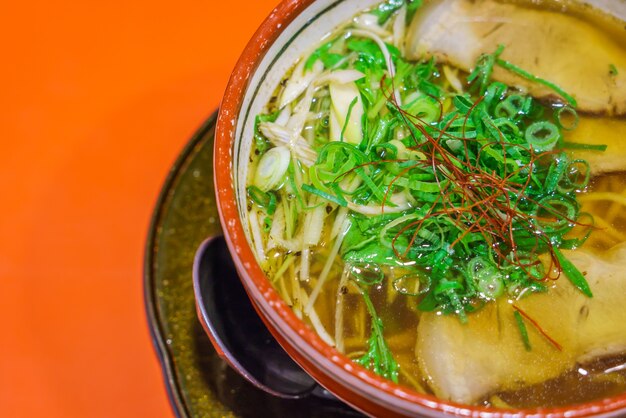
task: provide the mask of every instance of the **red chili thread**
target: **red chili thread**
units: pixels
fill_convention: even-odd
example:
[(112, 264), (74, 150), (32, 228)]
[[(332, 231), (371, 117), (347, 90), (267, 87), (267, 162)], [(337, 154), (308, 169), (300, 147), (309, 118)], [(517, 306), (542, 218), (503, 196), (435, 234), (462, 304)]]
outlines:
[(528, 320), (554, 347), (560, 351), (564, 351), (561, 345), (551, 337), (547, 333), (538, 323), (520, 308), (513, 304), (512, 303), (512, 307)]
[[(539, 216), (524, 213), (517, 209), (520, 201), (524, 199), (549, 213), (550, 209), (528, 197), (526, 193), (532, 177), (528, 176), (523, 184), (512, 183), (510, 179), (526, 169), (529, 173), (539, 162), (539, 158), (554, 153), (550, 152), (537, 155), (532, 148), (528, 149), (519, 144), (507, 143), (500, 129), (495, 124), (490, 125), (499, 132), (499, 141), (490, 141), (479, 147), (476, 159), (480, 160), (485, 149), (490, 146), (500, 146), (503, 150), (505, 172), (501, 177), (494, 172), (488, 172), (478, 165), (471, 164), (467, 143), (471, 139), (451, 134), (448, 130), (457, 118), (453, 117), (441, 130), (428, 124), (428, 128), (437, 133), (436, 138), (428, 132), (427, 123), (420, 118), (405, 111), (397, 104), (393, 95), (389, 95), (386, 99), (396, 107), (406, 125), (410, 124), (420, 132), (424, 141), (421, 145), (410, 129), (415, 145), (410, 149), (422, 151), (429, 158), (425, 163), (431, 167), (435, 176), (435, 180), (441, 187), (443, 178), (449, 180), (448, 186), (441, 188), (441, 202), (443, 207), (436, 211), (431, 210), (436, 204), (432, 202), (430, 211), (419, 221), (411, 223), (401, 228), (392, 241), (394, 246), (397, 239), (412, 227), (416, 228), (410, 240), (410, 244), (401, 256), (406, 257), (410, 248), (415, 242), (417, 235), (425, 220), (442, 215), (447, 215), (454, 221), (462, 234), (451, 245), (452, 249), (470, 233), (480, 233), (498, 256), (498, 263), (510, 256), (514, 265), (531, 275), (530, 269), (538, 265), (539, 261), (528, 262), (518, 253), (514, 238), (514, 223), (525, 226), (535, 240), (534, 248), (545, 245), (550, 255), (550, 267), (544, 277), (538, 279), (547, 280), (554, 266), (559, 266), (550, 237), (543, 233), (538, 233), (532, 221), (550, 220)], [(530, 152), (530, 161), (509, 173), (505, 150), (507, 146), (518, 147)], [(444, 148), (440, 141), (445, 138), (459, 139), (463, 142), (466, 159), (464, 161)], [(463, 121), (463, 136), (465, 135), (467, 123), (472, 110), (483, 100), (483, 96), (474, 103)], [(416, 166), (407, 168), (390, 183), (387, 193), (395, 181)], [(566, 222), (583, 225), (575, 220), (561, 216)], [(521, 197), (515, 203), (511, 202), (511, 193)], [(454, 202), (454, 197), (461, 199), (458, 204)], [(394, 248), (395, 255), (400, 256), (399, 252)], [(440, 122), (444, 112), (440, 112)]]

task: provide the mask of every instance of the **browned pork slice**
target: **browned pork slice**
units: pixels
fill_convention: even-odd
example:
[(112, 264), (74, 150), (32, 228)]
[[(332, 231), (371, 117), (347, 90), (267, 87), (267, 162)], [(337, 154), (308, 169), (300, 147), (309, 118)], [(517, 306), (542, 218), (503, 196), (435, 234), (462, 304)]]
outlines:
[[(406, 50), (409, 58), (418, 59), (433, 55), (440, 60), (470, 72), (481, 54), (494, 52), (500, 44), (506, 46), (501, 58), (510, 62), (537, 76), (556, 83), (577, 100), (579, 109), (585, 112), (608, 115), (622, 115), (626, 113), (626, 49), (622, 39), (603, 30), (603, 25), (596, 25), (571, 15), (488, 0), (437, 0), (427, 4), (422, 12), (418, 13), (407, 33)], [(502, 68), (496, 66), (492, 77), (509, 85), (514, 85), (526, 90), (535, 97), (551, 100), (557, 97), (553, 90), (522, 78)]]
[(581, 144), (600, 145), (607, 145), (606, 151), (583, 150), (577, 150), (570, 152), (573, 159), (584, 159), (589, 163), (592, 176), (608, 173), (626, 171), (626, 120), (621, 118), (591, 117), (581, 117), (577, 128), (569, 132), (564, 132), (564, 140)]
[(586, 297), (564, 277), (556, 280), (547, 293), (531, 295), (513, 303), (539, 324), (543, 331), (563, 347), (561, 352), (527, 320), (526, 324), (532, 349), (526, 350), (517, 325), (512, 304), (504, 299), (488, 305), (476, 313), (469, 315), (469, 322), (463, 325), (457, 317), (425, 313), (419, 323), (416, 353), (421, 370), (438, 397), (469, 404), (496, 392), (515, 390), (523, 386), (539, 383), (558, 376), (581, 362), (626, 352), (626, 245), (621, 244), (602, 258), (581, 250), (567, 252), (566, 256), (585, 274), (594, 294), (593, 298)]

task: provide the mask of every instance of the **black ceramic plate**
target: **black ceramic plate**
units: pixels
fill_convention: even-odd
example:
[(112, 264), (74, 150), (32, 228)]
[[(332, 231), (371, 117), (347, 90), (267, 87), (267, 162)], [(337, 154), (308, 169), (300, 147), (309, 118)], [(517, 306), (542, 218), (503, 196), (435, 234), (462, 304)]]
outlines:
[(146, 311), (155, 347), (162, 364), (166, 386), (176, 416), (183, 417), (354, 417), (361, 415), (343, 406), (310, 398), (302, 400), (282, 400), (264, 393), (241, 378), (218, 357), (197, 318), (192, 283), (192, 267), (195, 251), (206, 237), (221, 233), (213, 192), (213, 140), (216, 114), (210, 117), (189, 142), (172, 168), (160, 194), (151, 223), (145, 254), (144, 283)]

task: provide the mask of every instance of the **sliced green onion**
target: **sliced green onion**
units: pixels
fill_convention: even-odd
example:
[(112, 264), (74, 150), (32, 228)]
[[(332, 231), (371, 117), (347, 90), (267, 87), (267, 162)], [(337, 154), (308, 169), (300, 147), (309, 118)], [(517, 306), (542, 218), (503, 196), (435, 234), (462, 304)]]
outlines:
[(607, 145), (601, 144), (587, 144), (574, 142), (570, 142), (564, 141), (561, 146), (565, 149), (589, 150), (598, 151), (602, 152), (607, 150)]
[(559, 108), (555, 113), (555, 119), (559, 127), (566, 130), (573, 130), (577, 127), (579, 122), (579, 118), (578, 114), (575, 109), (569, 106), (564, 106)]
[(410, 186), (411, 190), (416, 192), (427, 193), (439, 193), (446, 189), (449, 184), (449, 180), (444, 180), (439, 183), (435, 181), (430, 182), (418, 181), (411, 181)]
[(562, 192), (568, 192), (572, 190), (581, 191), (585, 189), (589, 183), (591, 175), (591, 170), (589, 164), (586, 160), (577, 159), (569, 163), (563, 173), (559, 186)]
[(386, 159), (389, 160), (393, 160), (399, 157), (399, 149), (395, 144), (391, 142), (387, 142), (382, 144), (376, 145), (374, 149), (376, 156), (382, 160)]
[(253, 202), (262, 209), (269, 215), (273, 215), (276, 209), (277, 200), (275, 195), (270, 192), (265, 192), (255, 186), (248, 186), (247, 191), (248, 195)]
[(582, 293), (589, 297), (593, 297), (589, 284), (584, 276), (573, 263), (566, 258), (561, 252), (558, 248), (554, 248), (554, 253), (561, 267), (562, 271), (575, 287), (579, 289)]
[(381, 3), (375, 9), (370, 12), (373, 15), (378, 17), (378, 24), (383, 25), (393, 14), (395, 12), (405, 4), (405, 0), (388, 0)]
[(568, 161), (567, 157), (563, 152), (557, 155), (554, 161), (550, 166), (544, 185), (546, 194), (552, 194), (557, 188), (568, 168)]
[[(579, 214), (577, 222), (579, 223), (567, 234), (562, 237), (559, 247), (560, 249), (571, 250), (575, 250), (585, 243), (594, 229), (595, 225), (595, 220), (591, 214), (584, 212)], [(569, 235), (571, 232), (572, 236)]]
[(422, 299), (418, 305), (418, 309), (425, 312), (431, 312), (435, 310), (436, 310), (439, 305), (439, 303), (435, 296), (434, 292), (430, 292), (426, 293), (426, 296)]
[(492, 103), (495, 101), (499, 101), (503, 99), (508, 89), (508, 88), (505, 84), (496, 81), (491, 83), (486, 89), (484, 96), (484, 102), (487, 107), (491, 108)]
[(260, 114), (256, 116), (254, 126), (255, 151), (259, 154), (265, 153), (270, 146), (270, 142), (261, 132), (259, 128), (259, 124), (263, 122), (274, 122), (278, 116), (280, 112), (276, 110), (276, 112), (269, 114)]
[(407, 24), (413, 20), (414, 15), (421, 6), (422, 8), (423, 2), (425, 0), (407, 0), (407, 17), (406, 15), (407, 21), (406, 19)]
[(525, 137), (528, 144), (532, 146), (535, 151), (540, 152), (549, 151), (553, 149), (560, 139), (560, 133), (557, 126), (552, 123), (544, 121), (533, 122), (526, 130)]
[[(422, 252), (428, 252), (435, 251), (441, 249), (444, 244), (444, 234), (441, 226), (436, 223), (423, 225), (418, 231), (417, 235), (421, 240), (415, 243), (416, 247)], [(433, 232), (427, 228), (431, 227), (437, 230), (436, 232)], [(439, 234), (435, 233), (439, 231)]]
[(538, 208), (536, 214), (537, 222), (543, 232), (550, 233), (562, 232), (566, 229), (571, 228), (571, 223), (577, 218), (578, 210), (577, 202), (570, 199), (564, 196), (548, 196), (538, 201)]
[(307, 59), (304, 66), (305, 70), (311, 70), (318, 59), (322, 61), (325, 68), (332, 68), (340, 61), (344, 58), (342, 54), (331, 53), (330, 50), (338, 39), (334, 39), (324, 44), (312, 53)]
[(463, 285), (459, 282), (454, 280), (450, 280), (444, 279), (439, 282), (435, 288), (434, 291), (435, 294), (440, 294), (447, 293), (452, 291), (456, 291), (463, 290)]
[(432, 98), (427, 96), (422, 96), (402, 107), (413, 117), (419, 120), (421, 120), (427, 123), (432, 123), (437, 121), (440, 116), (440, 104)]
[(525, 347), (526, 351), (531, 351), (532, 349), (530, 343), (527, 329), (522, 316), (517, 310), (515, 310), (514, 315), (518, 328), (520, 332), (521, 338)]
[(501, 274), (494, 265), (480, 257), (476, 257), (468, 262), (468, 268), (470, 276), (472, 277), (477, 288), (482, 297), (489, 299), (495, 299), (503, 294), (504, 290), (504, 285)]
[(467, 323), (467, 316), (465, 308), (458, 295), (464, 291), (464, 286), (462, 282), (458, 280), (450, 279), (445, 278), (439, 281), (433, 290), (433, 294), (437, 297), (446, 300), (448, 305), (459, 318), (462, 323)]
[(483, 54), (478, 59), (475, 67), (468, 77), (467, 79), (471, 84), (478, 78), (480, 89), (479, 91), (482, 96), (487, 88), (487, 84), (491, 77), (493, 71), (493, 67), (500, 54), (504, 51), (504, 45), (499, 45), (496, 51), (492, 54)]
[[(367, 151), (369, 151), (372, 147), (380, 145), (385, 145), (384, 142), (388, 139), (389, 135), (392, 131), (392, 127), (398, 122), (395, 118), (387, 117), (380, 117), (377, 121), (371, 138), (367, 146)], [(368, 120), (366, 117), (364, 120)]]
[(422, 274), (414, 273), (416, 274), (409, 274), (401, 277), (393, 281), (394, 288), (398, 293), (409, 296), (418, 296), (424, 294), (430, 290), (431, 281), (429, 277)]
[(503, 101), (499, 103), (495, 106), (494, 115), (498, 117), (511, 118), (515, 117), (522, 112), (525, 101), (523, 97), (518, 95), (510, 95)]
[(344, 143), (344, 135), (349, 125), (350, 121), (350, 117), (352, 113), (354, 107), (357, 103), (358, 101), (358, 97), (354, 97), (354, 98), (350, 103), (347, 112), (344, 124), (341, 131), (340, 137), (340, 141)]
[(280, 186), (284, 179), (291, 160), (291, 154), (288, 148), (282, 146), (278, 146), (268, 150), (261, 158), (257, 166), (256, 172), (253, 180), (255, 185), (263, 191), (275, 190)]
[[(466, 96), (460, 95), (456, 95), (453, 99), (453, 104), (461, 113), (466, 114), (471, 110), (474, 105), (474, 104), (470, 98)], [(461, 120), (459, 123), (463, 123)]]
[[(373, 193), (376, 197), (378, 201), (382, 203), (385, 199), (385, 193), (381, 187), (375, 184), (371, 177), (366, 173), (363, 167), (356, 167), (355, 171)], [(391, 202), (387, 200), (386, 205), (390, 206), (396, 206)]]
[[(516, 124), (511, 119), (503, 118), (499, 118), (492, 121), (495, 126), (501, 131), (504, 129), (508, 129), (510, 132), (516, 136), (520, 136), (520, 130)], [(520, 152), (514, 149), (510, 151), (518, 153)]]
[(348, 203), (342, 196), (335, 196), (325, 192), (313, 186), (307, 184), (303, 184), (302, 189), (308, 192), (316, 195), (324, 199), (343, 207), (347, 207)]
[(381, 283), (384, 278), (384, 273), (381, 268), (377, 264), (369, 263), (353, 263), (349, 268), (350, 273), (354, 279), (356, 281), (360, 284), (368, 286)]
[(495, 62), (502, 67), (520, 76), (529, 80), (543, 85), (551, 89), (568, 101), (572, 106), (576, 107), (577, 103), (574, 97), (565, 92), (562, 88), (555, 84), (551, 82), (536, 76), (509, 62), (496, 57)]

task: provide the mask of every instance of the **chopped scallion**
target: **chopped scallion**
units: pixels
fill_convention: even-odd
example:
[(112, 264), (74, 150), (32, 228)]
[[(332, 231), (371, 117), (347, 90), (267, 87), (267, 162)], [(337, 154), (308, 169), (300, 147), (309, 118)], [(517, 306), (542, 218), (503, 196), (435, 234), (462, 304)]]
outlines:
[(561, 136), (557, 126), (552, 123), (545, 121), (538, 121), (530, 125), (525, 132), (525, 138), (528, 144), (532, 146), (537, 152), (549, 151), (553, 149), (559, 140)]
[(529, 338), (527, 329), (525, 324), (524, 323), (523, 318), (519, 311), (515, 310), (513, 313), (519, 330), (520, 332), (521, 338), (525, 348), (527, 351), (531, 351), (532, 349)]

